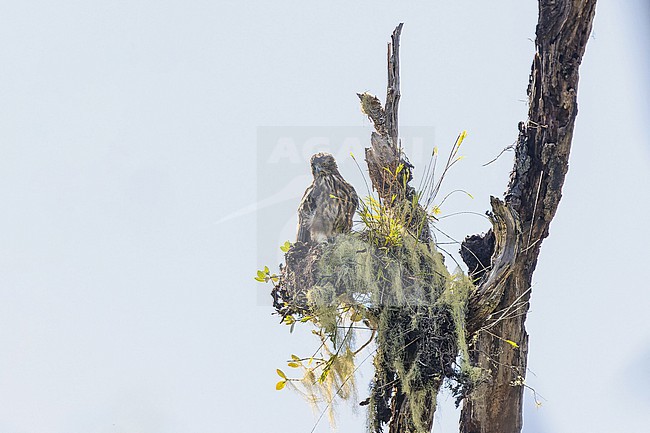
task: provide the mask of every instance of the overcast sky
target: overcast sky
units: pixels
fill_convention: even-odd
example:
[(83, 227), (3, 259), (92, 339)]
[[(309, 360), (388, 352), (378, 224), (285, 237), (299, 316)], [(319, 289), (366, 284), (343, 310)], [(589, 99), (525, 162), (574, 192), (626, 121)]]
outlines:
[[(443, 207), (443, 214), (487, 211), (490, 197), (505, 191), (513, 154), (507, 152), (491, 165), (483, 166), (517, 138), (517, 122), (524, 119), (537, 10), (535, 1), (327, 1), (51, 1), (3, 2), (0, 12), (0, 433), (103, 433), (310, 432), (316, 420), (306, 403), (289, 390), (275, 392), (275, 368), (282, 367), (289, 354), (310, 352), (316, 344), (305, 331), (290, 335), (272, 314), (267, 289), (252, 280), (257, 268), (279, 264), (279, 244), (295, 236), (295, 210), (309, 179), (308, 155), (322, 149), (336, 154), (344, 176), (364, 195), (364, 178), (348, 156), (351, 149), (360, 159), (372, 128), (359, 109), (356, 92), (367, 91), (385, 97), (386, 44), (394, 26), (403, 21), (401, 117), (406, 150), (420, 174), (432, 146), (447, 152), (460, 130), (469, 131), (461, 153), (466, 157), (445, 182), (445, 192), (462, 187), (475, 197), (457, 196)], [(649, 9), (645, 0), (599, 0), (594, 30), (581, 69), (578, 116), (568, 174), (560, 207), (540, 255), (527, 325), (530, 336), (529, 383), (544, 399), (537, 410), (528, 392), (523, 431), (531, 433), (645, 431), (650, 423), (650, 326), (646, 323), (650, 296), (647, 286), (650, 198)], [(489, 228), (483, 217), (465, 214), (444, 219), (438, 228), (455, 240)], [(459, 416), (445, 396), (434, 431), (452, 433)], [(365, 412), (354, 413), (342, 406), (339, 432), (364, 431)], [(370, 375), (359, 379), (359, 396), (364, 399)], [(330, 431), (326, 420), (315, 431)]]

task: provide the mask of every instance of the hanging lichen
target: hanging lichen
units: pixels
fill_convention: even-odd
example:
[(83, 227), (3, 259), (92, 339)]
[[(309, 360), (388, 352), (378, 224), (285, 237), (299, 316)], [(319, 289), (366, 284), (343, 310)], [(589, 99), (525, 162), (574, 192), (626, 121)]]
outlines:
[(461, 272), (451, 275), (446, 268), (443, 258), (432, 243), (424, 244), (407, 232), (391, 247), (380, 246), (365, 233), (340, 234), (329, 244), (318, 246), (318, 258), (309, 270), (311, 284), (300, 296), (305, 299), (302, 311), (292, 316), (290, 322), (309, 322), (316, 326), (313, 332), (322, 340), (319, 356), (293, 359), (289, 365), (303, 369), (303, 378), (288, 381), (313, 404), (324, 403), (329, 406), (331, 419), (332, 402), (336, 396), (345, 399), (356, 395), (354, 376), (355, 368), (354, 357), (360, 350), (355, 338), (355, 328), (363, 327), (373, 334), (371, 338), (375, 346), (374, 363), (376, 372), (369, 399), (372, 431), (379, 431), (390, 416), (391, 400), (397, 391), (408, 398), (412, 411), (414, 432), (426, 431), (425, 418), (444, 379), (459, 380), (455, 388), (459, 394), (476, 375), (467, 362), (467, 344), (464, 329), (465, 305), (472, 283)]
[[(441, 179), (433, 181), (437, 153), (434, 149), (432, 170), (424, 174), (427, 179), (421, 194), (407, 186), (412, 166), (401, 163), (394, 170), (384, 169), (389, 183), (402, 183), (388, 201), (370, 197), (362, 200), (358, 214), (363, 225), (362, 231), (338, 235), (327, 243), (284, 245), (286, 264), (279, 275), (260, 275), (259, 279), (274, 282), (274, 306), (287, 325), (305, 322), (314, 325), (313, 333), (320, 339), (320, 348), (310, 357), (293, 356), (288, 365), (301, 371), (302, 378), (282, 378), (279, 387), (289, 384), (315, 406), (324, 403), (332, 419), (334, 398), (356, 398), (354, 375), (358, 366), (356, 357), (364, 347), (374, 347), (373, 359), (375, 374), (368, 398), (362, 404), (369, 404), (369, 430), (379, 433), (396, 411), (396, 406), (408, 402), (409, 416), (404, 425), (409, 432), (423, 433), (430, 429), (432, 411), (440, 388), (446, 381), (459, 400), (480, 377), (480, 371), (470, 366), (465, 323), (467, 299), (474, 285), (460, 270), (451, 275), (428, 230), (446, 197), (429, 212), (428, 208), (439, 189)], [(464, 132), (457, 138), (442, 175), (458, 160), (457, 151), (465, 136)], [(428, 197), (424, 204), (419, 202), (422, 195)]]

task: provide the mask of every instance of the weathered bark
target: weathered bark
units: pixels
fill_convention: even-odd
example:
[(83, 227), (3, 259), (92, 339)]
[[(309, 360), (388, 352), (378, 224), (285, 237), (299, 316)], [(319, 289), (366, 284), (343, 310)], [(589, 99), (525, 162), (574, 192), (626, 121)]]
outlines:
[[(528, 307), (532, 277), (537, 261), (542, 240), (548, 236), (550, 223), (556, 212), (561, 196), (561, 190), (568, 167), (568, 159), (577, 109), (578, 71), (591, 30), (597, 0), (539, 0), (539, 16), (536, 34), (536, 49), (529, 85), (529, 110), (527, 122), (520, 124), (515, 154), (515, 163), (506, 195), (506, 203), (519, 217), (521, 232), (513, 257), (494, 257), (490, 274), (494, 274), (503, 263), (502, 259), (508, 259), (509, 272), (500, 277), (497, 285), (490, 287), (490, 276), (483, 277), (476, 293), (491, 293), (491, 299), (498, 295), (498, 305), (485, 320), (475, 320), (470, 310), (469, 324), (473, 318), (479, 331), (472, 353), (473, 363), (489, 370), (489, 380), (478, 385), (464, 402), (461, 417), (461, 433), (516, 433), (522, 430), (523, 393), (527, 362), (528, 338), (524, 324)], [(505, 340), (516, 342), (518, 347), (513, 346)]]
[[(392, 39), (388, 46), (388, 79), (386, 103), (384, 108), (378, 98), (366, 93), (358, 95), (361, 101), (361, 109), (373, 123), (375, 130), (371, 136), (371, 147), (366, 149), (365, 154), (371, 181), (380, 198), (388, 203), (394, 202), (393, 197), (403, 198), (407, 193), (407, 184), (412, 178), (410, 170), (412, 166), (402, 158), (402, 154), (398, 141), (398, 108), (401, 95), (400, 91), (399, 64), (399, 42), (403, 23), (399, 24), (392, 34)], [(405, 169), (396, 174), (399, 164), (404, 164)]]
[(491, 197), (491, 203), (493, 212), (488, 215), (493, 225), (494, 247), (494, 253), (489, 271), (483, 275), (476, 290), (469, 296), (467, 309), (466, 328), (468, 334), (472, 335), (482, 328), (499, 304), (506, 288), (506, 282), (513, 273), (513, 267), (520, 248), (521, 230), (519, 218), (515, 211), (509, 206), (497, 198)]

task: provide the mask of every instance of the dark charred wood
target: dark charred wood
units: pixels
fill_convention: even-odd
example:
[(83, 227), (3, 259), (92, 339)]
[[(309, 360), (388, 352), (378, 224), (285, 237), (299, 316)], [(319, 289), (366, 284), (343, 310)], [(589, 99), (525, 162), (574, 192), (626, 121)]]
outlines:
[(495, 239), (493, 231), (491, 229), (485, 234), (467, 236), (461, 244), (460, 253), (461, 257), (468, 268), (468, 274), (473, 282), (478, 282), (491, 268), (491, 260), (495, 245)]

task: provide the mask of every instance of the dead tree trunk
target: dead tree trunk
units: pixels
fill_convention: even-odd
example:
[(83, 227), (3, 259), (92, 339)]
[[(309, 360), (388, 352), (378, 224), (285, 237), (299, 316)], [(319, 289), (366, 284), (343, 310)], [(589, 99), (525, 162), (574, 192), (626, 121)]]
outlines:
[[(479, 384), (465, 400), (461, 417), (461, 433), (515, 433), (521, 431), (523, 395), (528, 346), (528, 337), (524, 328), (532, 278), (543, 239), (548, 235), (549, 225), (557, 209), (566, 172), (577, 108), (578, 71), (591, 30), (596, 0), (539, 0), (539, 17), (536, 42), (537, 51), (533, 63), (529, 87), (529, 108), (528, 121), (520, 123), (514, 167), (504, 202), (492, 197), (492, 214), (493, 230), (483, 237), (467, 239), (463, 246), (463, 257), (490, 263), (488, 270), (477, 274), (482, 276), (468, 303), (467, 332), (476, 336), (472, 354), (472, 364), (488, 371), (488, 380)], [(389, 201), (393, 196), (409, 199), (410, 166), (404, 172), (405, 178), (396, 182), (387, 180), (387, 173), (394, 173), (397, 166), (405, 163), (397, 141), (397, 104), (399, 100), (399, 25), (389, 45), (388, 90), (385, 110), (376, 98), (360, 94), (363, 110), (374, 123), (376, 131), (371, 138), (372, 147), (367, 150), (366, 157), (373, 186), (382, 198)], [(390, 433), (411, 432), (409, 403), (397, 388), (393, 396), (392, 411), (388, 424)], [(429, 426), (436, 406), (432, 403), (430, 412), (425, 417)], [(487, 244), (494, 249), (491, 259), (482, 250)], [(428, 240), (429, 233), (426, 229), (420, 236)]]
[[(380, 315), (385, 319), (377, 330), (394, 329), (400, 331), (399, 364), (392, 363), (386, 351), (388, 344), (377, 337), (376, 372), (370, 400), (373, 432), (381, 432), (386, 424), (390, 433), (408, 433), (429, 431), (432, 425), (437, 391), (446, 378), (463, 379), (454, 366), (461, 344), (454, 334), (471, 336), (471, 363), (485, 372), (483, 381), (461, 383), (463, 402), (460, 433), (519, 433), (522, 426), (522, 405), (528, 346), (528, 337), (524, 328), (532, 278), (542, 241), (548, 234), (550, 223), (557, 209), (566, 172), (577, 108), (578, 71), (591, 30), (597, 0), (540, 0), (535, 54), (528, 91), (529, 105), (528, 121), (520, 123), (514, 167), (504, 201), (492, 197), (490, 219), (494, 227), (487, 235), (467, 237), (460, 251), (470, 270), (470, 275), (478, 280), (455, 314), (459, 321), (452, 318), (449, 309), (415, 302), (410, 309), (381, 303), (368, 307), (376, 319)], [(422, 279), (415, 293), (427, 299), (439, 298), (444, 288), (435, 285), (435, 267), (416, 272), (421, 261), (438, 262), (446, 270), (432, 241), (427, 212), (418, 201), (418, 195), (410, 184), (413, 168), (400, 147), (398, 131), (398, 106), (400, 97), (399, 54), (400, 24), (395, 30), (388, 48), (388, 88), (385, 106), (373, 95), (360, 94), (362, 110), (372, 121), (375, 129), (365, 156), (373, 186), (389, 214), (400, 215), (403, 225), (420, 249), (410, 273), (407, 265), (397, 280), (383, 279), (390, 285), (403, 280)], [(319, 281), (318, 265), (327, 246), (297, 243), (286, 254), (286, 266), (273, 290), (274, 305), (283, 318), (295, 313), (310, 316), (312, 312), (305, 293)], [(365, 243), (350, 255), (373, 252), (373, 245)], [(417, 375), (407, 375), (411, 366)], [(466, 386), (473, 387), (468, 396)]]
[[(529, 101), (528, 121), (520, 123), (514, 167), (505, 197), (506, 204), (518, 215), (521, 229), (515, 256), (509, 257), (511, 269), (502, 282), (502, 293), (494, 312), (476, 326), (478, 334), (473, 349), (473, 363), (490, 371), (490, 381), (478, 385), (464, 403), (461, 418), (461, 433), (516, 433), (521, 431), (524, 383), (527, 362), (528, 338), (524, 325), (529, 302), (532, 275), (536, 265), (542, 240), (548, 236), (550, 223), (556, 212), (561, 196), (561, 190), (568, 167), (568, 160), (577, 109), (577, 90), (580, 65), (591, 30), (597, 0), (539, 0), (539, 17), (536, 32), (536, 50), (528, 89)], [(487, 285), (490, 278), (484, 278), (477, 292), (492, 291)], [(504, 265), (495, 256), (493, 266)], [(519, 347), (514, 346), (504, 340), (514, 341)]]

